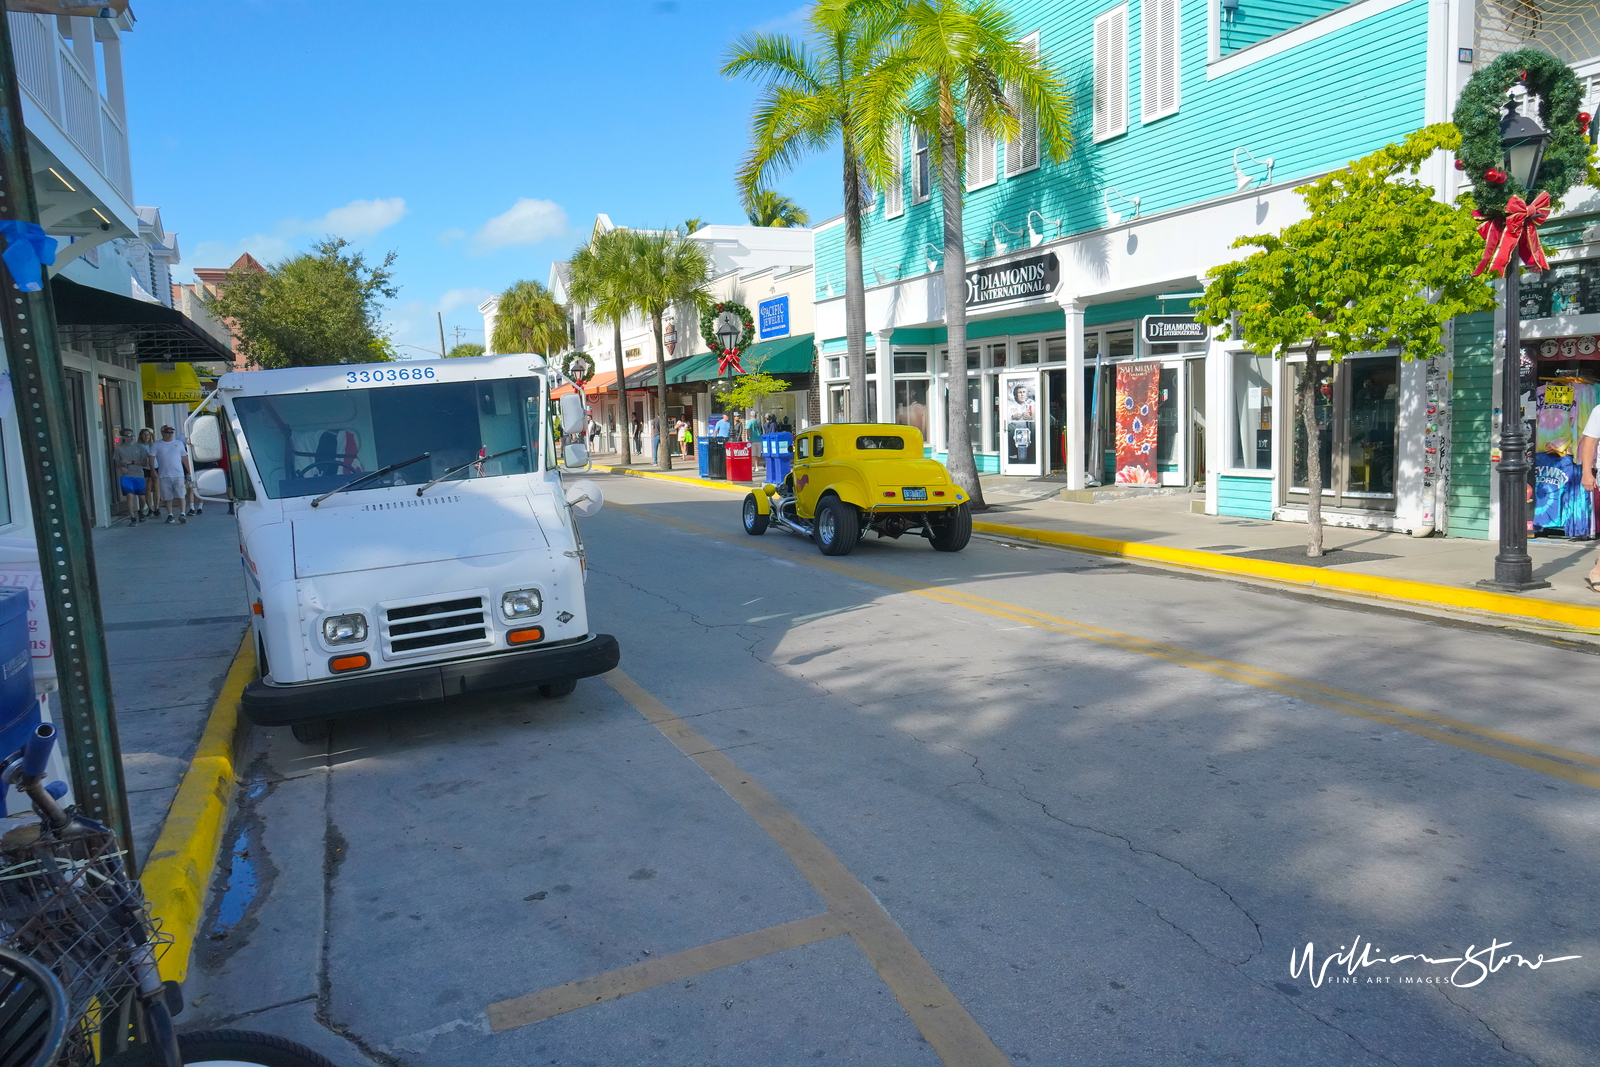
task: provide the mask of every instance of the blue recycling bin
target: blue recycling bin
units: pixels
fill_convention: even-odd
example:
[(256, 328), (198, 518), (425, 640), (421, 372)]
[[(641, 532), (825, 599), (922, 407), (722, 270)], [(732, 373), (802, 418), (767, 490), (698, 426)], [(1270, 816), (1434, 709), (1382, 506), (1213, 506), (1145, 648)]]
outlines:
[(793, 443), (794, 435), (790, 432), (761, 435), (761, 454), (766, 465), (766, 479), (769, 484), (779, 484), (789, 475), (793, 465)]
[(34, 688), (34, 677), (28, 621), (29, 594), (26, 590), (9, 589), (0, 591), (0, 759), (19, 749), (40, 724), (41, 718)]
[(709, 445), (711, 438), (703, 435), (696, 438), (696, 450), (698, 473), (701, 478), (710, 478), (710, 450)]

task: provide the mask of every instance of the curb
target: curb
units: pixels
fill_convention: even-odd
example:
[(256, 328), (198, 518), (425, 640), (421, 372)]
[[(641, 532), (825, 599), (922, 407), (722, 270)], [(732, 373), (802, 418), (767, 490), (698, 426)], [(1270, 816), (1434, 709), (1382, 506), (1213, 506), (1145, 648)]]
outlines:
[(140, 879), (156, 926), (173, 940), (158, 962), (162, 979), (182, 981), (188, 972), (192, 948), (203, 917), (208, 888), (214, 872), (236, 784), (235, 767), (236, 743), (249, 724), (238, 714), (243, 687), (254, 677), (256, 663), (248, 628), (224, 681), (192, 760), (180, 783)]
[(635, 470), (630, 468), (620, 468), (594, 464), (593, 470), (632, 477), (670, 481), (682, 484), (690, 484), (706, 488), (743, 493), (755, 491), (760, 488), (761, 483), (731, 483), (723, 481), (714, 481), (664, 472)]
[[(1313, 589), (1461, 611), (1465, 610), (1524, 620), (1544, 621), (1591, 632), (1600, 632), (1600, 609), (1565, 603), (1529, 599), (1513, 594), (1357, 573), (1342, 573), (1305, 565), (1242, 559), (1205, 551), (1143, 544), (1059, 531), (974, 521), (973, 531), (1104, 555), (1141, 560), (1177, 567), (1238, 576)], [(595, 465), (595, 469), (615, 474), (670, 481), (726, 491), (747, 492), (757, 487), (703, 480), (662, 472), (640, 471)]]

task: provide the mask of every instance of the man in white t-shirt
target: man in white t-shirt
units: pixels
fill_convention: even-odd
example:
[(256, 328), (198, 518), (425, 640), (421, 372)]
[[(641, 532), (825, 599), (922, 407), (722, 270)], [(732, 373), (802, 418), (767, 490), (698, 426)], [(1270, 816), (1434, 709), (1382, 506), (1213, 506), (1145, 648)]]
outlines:
[(167, 511), (166, 523), (186, 523), (184, 503), (185, 489), (192, 477), (192, 465), (187, 449), (183, 442), (175, 439), (175, 428), (169, 425), (161, 426), (160, 439), (149, 448), (157, 467), (160, 498)]
[[(1581, 471), (1583, 488), (1592, 494), (1597, 487), (1596, 472), (1597, 448), (1600, 444), (1600, 404), (1591, 411), (1582, 431), (1578, 449), (1578, 464)], [(1600, 557), (1584, 580), (1590, 591), (1600, 592)]]

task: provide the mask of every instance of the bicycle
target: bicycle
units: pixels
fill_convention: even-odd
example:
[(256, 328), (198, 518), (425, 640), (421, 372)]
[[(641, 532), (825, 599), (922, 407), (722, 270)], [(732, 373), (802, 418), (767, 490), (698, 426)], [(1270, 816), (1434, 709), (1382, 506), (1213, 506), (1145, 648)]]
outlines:
[(313, 1050), (279, 1037), (249, 1031), (217, 1030), (177, 1034), (172, 1021), (184, 1004), (179, 984), (159, 978), (157, 949), (170, 942), (153, 924), (139, 884), (129, 876), (116, 838), (104, 825), (58, 803), (67, 788), (61, 783), (43, 784), (43, 773), (57, 734), (50, 724), (42, 724), (24, 747), (0, 761), (0, 818), (6, 817), (4, 799), (12, 788), (27, 795), (37, 820), (11, 829), (0, 838), (0, 951), (0, 963), (45, 986), (40, 995), (18, 988), (18, 1010), (37, 1012), (53, 995), (38, 971), (52, 975), (65, 1003), (58, 1051), (32, 1060), (9, 1050), (0, 1067), (202, 1067), (335, 1067)]

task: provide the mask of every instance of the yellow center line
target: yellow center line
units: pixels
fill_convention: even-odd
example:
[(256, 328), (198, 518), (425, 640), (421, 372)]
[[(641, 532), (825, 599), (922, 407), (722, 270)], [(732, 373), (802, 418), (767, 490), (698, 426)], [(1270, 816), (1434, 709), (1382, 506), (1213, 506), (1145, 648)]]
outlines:
[(1178, 646), (1083, 623), (990, 598), (895, 576), (825, 557), (786, 553), (763, 545), (743, 532), (732, 534), (656, 514), (637, 506), (613, 504), (618, 510), (689, 532), (762, 550), (817, 569), (990, 615), (1141, 654), (1379, 723), (1584, 786), (1600, 790), (1600, 774), (1584, 768), (1600, 768), (1600, 757), (1504, 732), (1456, 718), (1372, 698), (1309, 680), (1207, 655)]
[(674, 712), (618, 669), (603, 677), (625, 699), (714, 780), (780, 846), (827, 904), (829, 916), (841, 923), (878, 972), (924, 1038), (948, 1067), (1009, 1067), (1009, 1063), (873, 895), (808, 828), (723, 752), (716, 749)]

